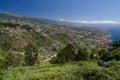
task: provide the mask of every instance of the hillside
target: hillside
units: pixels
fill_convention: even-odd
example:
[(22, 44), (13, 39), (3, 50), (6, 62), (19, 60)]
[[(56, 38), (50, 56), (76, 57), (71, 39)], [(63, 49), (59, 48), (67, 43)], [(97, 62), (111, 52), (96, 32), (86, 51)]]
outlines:
[(43, 60), (47, 61), (51, 59), (51, 57), (55, 56), (58, 50), (59, 50), (65, 46), (66, 45), (70, 43), (75, 46), (76, 49), (78, 49), (81, 47), (89, 46), (89, 47), (93, 48), (104, 49), (108, 49), (111, 42), (110, 37), (105, 30), (83, 26), (78, 27), (71, 25), (70, 27), (68, 23), (66, 23), (50, 20), (39, 18), (23, 16), (15, 14), (7, 13), (0, 13), (0, 47), (3, 47), (8, 49), (12, 49), (12, 50), (17, 52), (18, 53), (24, 53), (24, 49), (23, 48), (30, 43), (33, 43), (37, 48), (38, 54), (39, 52), (39, 57), (40, 61), (44, 61)]
[(50, 65), (38, 66), (28, 67), (30, 66), (24, 67), (20, 67), (16, 68), (6, 71), (2, 72), (1, 70), (0, 74), (1, 72), (0, 79), (3, 80), (118, 80), (120, 79), (119, 74), (120, 76), (120, 71), (119, 66), (120, 68), (120, 62), (114, 62), (112, 61), (107, 64), (110, 64), (110, 67), (102, 67), (97, 65), (96, 62), (92, 62), (82, 61), (80, 62), (78, 62), (74, 63), (76, 62), (69, 63), (58, 65)]
[[(22, 43), (27, 44), (28, 41), (31, 40), (33, 42), (37, 41), (39, 46), (43, 47), (56, 48), (60, 48), (65, 45), (69, 43), (75, 43), (73, 44), (77, 47), (88, 45), (86, 46), (94, 47), (107, 48), (110, 46), (108, 45), (110, 42), (110, 38), (105, 31), (100, 29), (87, 27), (83, 26), (79, 27), (74, 27), (76, 26), (71, 27), (67, 25), (59, 24), (58, 25), (56, 20), (56, 22), (51, 20), (43, 19), (41, 18), (29, 17), (18, 15), (13, 14), (9, 13), (0, 13), (0, 21), (3, 22), (10, 22), (12, 24), (19, 24), (14, 26), (16, 27), (14, 28), (11, 26), (5, 26), (7, 27), (3, 29), (1, 28), (2, 31), (0, 32), (3, 32), (2, 35), (6, 35), (6, 39), (8, 37), (12, 38), (10, 39), (12, 43), (13, 42), (14, 42), (13, 45), (17, 45), (14, 47), (18, 46), (22, 47), (24, 46), (20, 44)], [(30, 30), (28, 29), (29, 27), (30, 29)], [(11, 39), (15, 39), (13, 40), (11, 40)]]
[(83, 26), (79, 26), (69, 25), (73, 23), (60, 22), (51, 20), (50, 20), (39, 18), (22, 16), (9, 13), (0, 13), (0, 70), (0, 80), (119, 80), (119, 71), (120, 61), (120, 50), (119, 52), (120, 46), (120, 42), (117, 42), (113, 44), (111, 43), (111, 39), (109, 35), (108, 36), (107, 31), (99, 28)]

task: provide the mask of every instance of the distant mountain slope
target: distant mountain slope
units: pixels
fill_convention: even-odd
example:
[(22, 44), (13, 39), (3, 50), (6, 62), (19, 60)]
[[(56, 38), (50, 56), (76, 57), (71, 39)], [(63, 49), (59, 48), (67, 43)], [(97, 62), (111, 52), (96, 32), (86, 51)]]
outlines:
[(36, 25), (37, 24), (38, 25), (42, 23), (43, 23), (47, 24), (45, 23), (50, 24), (65, 25), (74, 26), (78, 26), (78, 23), (77, 25), (73, 23), (62, 21), (50, 20), (42, 18), (34, 17), (28, 16), (24, 16), (16, 14), (14, 14), (7, 12), (0, 12), (0, 21), (7, 22), (7, 21), (10, 22), (24, 24), (30, 24), (28, 25), (32, 24), (30, 25)]
[[(12, 43), (12, 47), (16, 50), (22, 50), (22, 48), (26, 45), (31, 42), (35, 44), (42, 50), (44, 49), (47, 50), (53, 50), (61, 48), (65, 45), (69, 43), (73, 44), (76, 48), (82, 47), (83, 46), (87, 46), (101, 48), (107, 48), (109, 47), (110, 39), (109, 35), (103, 30), (95, 28), (85, 27), (83, 26), (79, 27), (75, 27), (72, 25), (74, 27), (72, 27), (68, 25), (62, 24), (62, 22), (61, 22), (50, 20), (40, 18), (30, 17), (23, 16), (9, 13), (0, 13), (0, 33), (1, 40), (3, 39), (1, 38), (9, 40), (10, 43)], [(13, 25), (7, 25), (8, 23)], [(14, 24), (18, 24), (16, 25), (13, 27)]]
[(10, 22), (19, 23), (24, 22), (32, 24), (39, 22), (37, 23), (41, 23), (45, 21), (45, 19), (40, 19), (33, 17), (28, 17), (15, 14), (13, 14), (5, 12), (4, 14), (4, 12), (2, 13), (1, 11), (0, 15), (0, 19), (1, 21), (5, 21), (8, 22), (6, 21)]

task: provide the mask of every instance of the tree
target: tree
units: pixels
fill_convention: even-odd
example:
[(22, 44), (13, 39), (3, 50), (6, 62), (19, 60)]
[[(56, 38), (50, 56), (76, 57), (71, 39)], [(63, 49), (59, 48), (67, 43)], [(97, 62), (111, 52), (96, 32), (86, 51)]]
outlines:
[(96, 60), (100, 59), (100, 53), (99, 55), (100, 49), (94, 48), (89, 49), (91, 50), (90, 57), (91, 60), (95, 59)]
[(0, 40), (0, 46), (3, 50), (7, 51), (11, 48), (12, 44), (11, 43), (8, 39), (2, 38)]
[(75, 60), (76, 55), (75, 52), (75, 48), (71, 45), (73, 44), (67, 44), (57, 55), (57, 59), (58, 63), (62, 63), (69, 62)]
[(101, 59), (105, 61), (116, 60), (120, 60), (120, 41), (117, 41), (113, 43), (112, 46), (114, 48), (107, 50), (109, 51), (102, 51), (101, 54), (102, 52)]
[(78, 50), (77, 57), (77, 61), (82, 60), (86, 60), (88, 56), (87, 51), (86, 53), (86, 48), (81, 48)]
[(38, 55), (36, 46), (35, 46), (31, 43), (29, 43), (25, 48), (24, 46), (25, 54), (25, 65), (27, 65), (31, 66), (35, 65), (37, 58)]
[(119, 48), (120, 46), (120, 41), (117, 41), (112, 44), (113, 48)]

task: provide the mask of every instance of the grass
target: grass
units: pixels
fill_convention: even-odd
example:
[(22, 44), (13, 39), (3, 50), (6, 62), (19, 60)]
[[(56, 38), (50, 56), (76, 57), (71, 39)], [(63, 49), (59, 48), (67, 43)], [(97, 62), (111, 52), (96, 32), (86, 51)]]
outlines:
[(76, 67), (78, 66), (76, 64), (72, 65), (69, 63), (70, 64), (56, 65), (46, 65), (42, 66), (44, 65), (40, 66), (36, 66), (30, 67), (31, 66), (21, 67), (15, 68), (11, 70), (5, 71), (4, 74), (6, 75), (3, 75), (4, 79), (2, 80), (47, 80), (45, 79), (50, 80), (48, 79), (52, 80), (62, 75), (66, 75), (66, 72), (70, 70), (71, 68)]
[[(109, 62), (109, 65), (112, 65), (112, 66), (112, 67), (109, 67), (105, 68), (107, 67), (98, 66), (96, 62), (94, 61), (88, 62), (90, 61), (82, 61), (78, 62), (73, 62), (62, 64), (51, 64), (47, 65), (33, 66), (26, 66), (14, 68), (10, 70), (5, 71), (1, 71), (0, 76), (0, 80), (120, 80), (120, 71), (118, 66), (120, 66), (120, 62), (113, 63), (115, 62)], [(113, 66), (113, 64), (114, 65), (115, 63), (115, 66)], [(117, 64), (117, 65), (116, 67), (116, 63)]]

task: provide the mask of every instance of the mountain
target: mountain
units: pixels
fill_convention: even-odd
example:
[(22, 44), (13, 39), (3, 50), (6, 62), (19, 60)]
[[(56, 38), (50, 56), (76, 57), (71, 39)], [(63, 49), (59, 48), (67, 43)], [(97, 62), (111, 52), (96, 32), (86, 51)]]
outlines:
[(24, 16), (16, 14), (14, 14), (7, 12), (0, 12), (0, 21), (4, 21), (2, 22), (6, 21), (4, 22), (10, 22), (22, 24), (27, 24), (31, 25), (29, 24), (34, 25), (39, 25), (40, 23), (44, 23), (47, 24), (45, 23), (50, 24), (65, 25), (74, 25), (69, 22), (67, 22), (52, 20), (47, 19), (36, 17), (29, 17), (31, 16), (27, 17), (29, 16)]
[[(111, 38), (108, 34), (107, 31), (96, 27), (88, 27), (84, 25), (76, 25), (72, 23), (66, 22), (62, 22), (51, 20), (40, 18), (25, 16), (9, 13), (0, 13), (0, 66), (0, 80), (10, 80), (8, 79), (15, 80), (42, 80), (50, 79), (52, 80), (56, 79), (60, 80), (73, 79), (87, 79), (85, 75), (89, 75), (88, 78), (91, 79), (105, 79), (108, 77), (112, 80), (111, 75), (111, 69), (114, 74), (112, 73), (115, 78), (117, 78), (119, 74), (118, 75), (119, 70), (118, 66), (116, 67), (112, 67), (115, 65), (120, 63), (117, 62), (113, 62), (109, 63), (108, 61), (108, 67), (104, 67), (97, 65), (97, 60), (102, 58), (107, 59), (119, 59), (119, 48), (114, 50), (110, 50), (110, 54), (105, 51), (109, 50), (111, 42)], [(56, 64), (51, 64), (49, 63), (55, 62), (56, 60)], [(101, 77), (101, 73), (105, 70), (103, 74)], [(69, 63), (63, 63), (67, 61)], [(84, 58), (82, 61), (81, 57)], [(60, 61), (63, 62), (59, 64)], [(115, 55), (111, 55), (111, 53), (113, 54)], [(117, 50), (118, 52), (115, 51)], [(117, 55), (118, 57), (115, 56)]]
[(15, 23), (26, 24), (32, 24), (33, 25), (34, 24), (47, 22), (50, 23), (51, 22), (52, 24), (52, 20), (49, 20), (35, 17), (29, 17), (16, 14), (14, 14), (6, 12), (1, 12), (0, 15), (0, 19), (1, 21), (5, 21), (6, 23), (6, 21)]
[[(9, 13), (0, 13), (0, 26), (5, 26), (4, 28), (0, 28), (1, 32), (1, 36), (4, 37), (5, 35), (5, 38), (10, 40), (11, 43), (12, 41), (12, 46), (13, 46), (18, 49), (22, 48), (27, 44), (30, 42), (37, 42), (37, 45), (44, 48), (45, 49), (53, 49), (53, 48), (57, 49), (61, 48), (65, 45), (69, 43), (72, 43), (76, 47), (87, 46), (85, 45), (92, 47), (108, 48), (109, 46), (110, 41), (110, 37), (105, 31), (101, 29), (88, 27), (84, 26), (78, 27), (71, 25), (74, 27), (72, 27), (66, 24), (69, 24), (65, 22), (60, 22), (52, 20), (49, 20), (41, 18), (31, 17), (25, 16)], [(9, 23), (11, 24), (15, 25), (15, 26), (14, 29), (12, 25), (11, 26), (7, 25), (7, 26), (5, 25)], [(19, 24), (17, 25), (14, 24)]]

